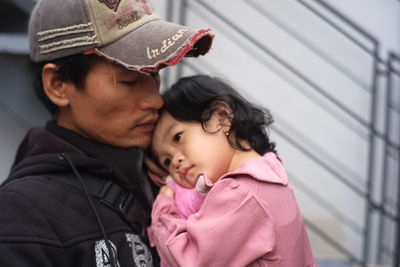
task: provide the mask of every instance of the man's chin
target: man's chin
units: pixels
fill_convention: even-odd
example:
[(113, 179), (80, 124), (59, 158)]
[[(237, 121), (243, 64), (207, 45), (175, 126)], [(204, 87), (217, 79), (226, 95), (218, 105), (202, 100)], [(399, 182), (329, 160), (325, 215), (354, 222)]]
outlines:
[(150, 147), (151, 141), (151, 137), (147, 137), (149, 138), (143, 138), (139, 140), (135, 140), (135, 141), (130, 143), (128, 147), (138, 147), (144, 150)]
[(151, 136), (150, 134), (148, 135), (143, 135), (139, 137), (133, 137), (135, 136), (130, 137), (107, 139), (109, 140), (103, 140), (103, 143), (114, 146), (124, 148), (138, 147), (142, 149), (146, 149), (150, 146), (151, 142)]

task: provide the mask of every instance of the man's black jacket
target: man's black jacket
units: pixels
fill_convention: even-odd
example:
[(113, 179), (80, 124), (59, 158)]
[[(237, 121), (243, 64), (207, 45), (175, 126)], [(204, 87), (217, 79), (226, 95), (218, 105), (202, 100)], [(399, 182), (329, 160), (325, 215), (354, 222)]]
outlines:
[[(19, 267), (32, 266), (76, 267), (135, 266), (158, 266), (156, 256), (151, 254), (145, 235), (149, 222), (152, 199), (152, 188), (142, 169), (143, 152), (137, 148), (119, 148), (87, 140), (73, 132), (58, 126), (53, 122), (49, 122), (45, 128), (33, 128), (27, 135), (19, 147), (11, 173), (0, 188), (0, 266), (15, 266)], [(123, 214), (102, 203), (102, 200), (86, 192), (79, 181), (79, 175), (86, 186), (88, 177), (95, 177), (94, 182), (111, 181), (125, 189), (134, 199), (125, 209)], [(76, 179), (71, 183), (65, 180)]]

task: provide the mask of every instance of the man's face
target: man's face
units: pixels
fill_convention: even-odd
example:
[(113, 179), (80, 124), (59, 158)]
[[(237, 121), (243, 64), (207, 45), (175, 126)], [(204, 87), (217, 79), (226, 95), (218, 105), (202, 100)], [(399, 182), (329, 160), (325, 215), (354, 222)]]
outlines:
[(127, 147), (138, 146), (142, 148), (146, 148), (150, 145), (151, 139), (151, 135), (158, 117), (158, 110), (162, 107), (163, 103), (162, 99), (159, 93), (159, 82), (152, 76), (133, 71), (130, 71), (118, 65), (104, 61), (97, 64), (89, 73), (85, 82), (84, 88), (78, 89), (72, 84), (68, 84), (68, 88), (67, 92), (69, 101), (69, 105), (61, 108), (59, 116), (58, 123), (62, 126), (75, 131), (87, 138), (96, 140), (100, 142), (120, 147)]

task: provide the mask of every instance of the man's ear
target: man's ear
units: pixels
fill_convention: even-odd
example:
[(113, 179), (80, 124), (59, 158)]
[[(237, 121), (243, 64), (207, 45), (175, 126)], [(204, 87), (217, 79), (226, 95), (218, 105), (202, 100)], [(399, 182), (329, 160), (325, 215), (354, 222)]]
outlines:
[(66, 87), (71, 84), (61, 80), (60, 81), (57, 71), (58, 66), (52, 63), (46, 63), (42, 69), (42, 78), (44, 91), (47, 96), (50, 100), (52, 102), (59, 107), (63, 107), (69, 105), (69, 99), (66, 93)]
[(209, 120), (203, 124), (206, 131), (212, 133), (218, 132), (222, 129), (224, 133), (229, 133), (231, 125), (232, 119), (233, 119), (232, 112), (228, 105), (224, 103), (216, 103), (216, 108), (212, 114)]

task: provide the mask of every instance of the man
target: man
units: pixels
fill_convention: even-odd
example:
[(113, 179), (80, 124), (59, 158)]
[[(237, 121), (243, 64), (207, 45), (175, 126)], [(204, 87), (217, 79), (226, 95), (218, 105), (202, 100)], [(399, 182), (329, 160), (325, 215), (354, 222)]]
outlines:
[(158, 257), (149, 249), (146, 233), (153, 196), (152, 186), (143, 170), (143, 150), (149, 146), (153, 129), (163, 103), (159, 93), (158, 69), (178, 63), (184, 56), (196, 56), (204, 54), (209, 50), (214, 35), (207, 29), (197, 30), (160, 20), (153, 12), (148, 2), (143, 0), (40, 0), (32, 13), (29, 25), (30, 48), (32, 60), (40, 65), (35, 89), (38, 96), (54, 117), (46, 126), (31, 129), (20, 146), (10, 175), (0, 188), (0, 266), (54, 266), (95, 267), (112, 266), (158, 266)]

